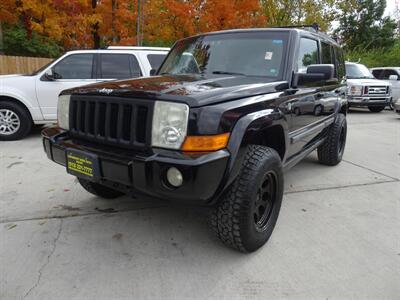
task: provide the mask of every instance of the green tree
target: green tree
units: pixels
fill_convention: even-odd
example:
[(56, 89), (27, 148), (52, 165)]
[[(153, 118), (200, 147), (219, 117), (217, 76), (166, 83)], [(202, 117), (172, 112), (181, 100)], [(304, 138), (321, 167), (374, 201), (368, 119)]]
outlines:
[(393, 46), (395, 39), (396, 21), (388, 17), (383, 17), (386, 6), (386, 0), (356, 0), (353, 9), (343, 9), (340, 14), (339, 20), (340, 24), (338, 28), (335, 32), (340, 38), (345, 47), (349, 50), (360, 49), (386, 48)]
[(337, 14), (339, 9), (350, 5), (353, 0), (260, 0), (263, 12), (266, 17), (268, 24), (272, 26), (297, 25), (310, 25), (314, 23), (319, 24), (322, 30), (327, 31), (331, 26), (332, 21), (337, 18)]
[(4, 44), (4, 53), (7, 55), (39, 56), (42, 57), (58, 57), (63, 51), (62, 47), (59, 46), (55, 41), (48, 37), (41, 35), (34, 31), (31, 34), (30, 38), (28, 38), (28, 32), (23, 26), (19, 25), (15, 25), (13, 26), (3, 26)]

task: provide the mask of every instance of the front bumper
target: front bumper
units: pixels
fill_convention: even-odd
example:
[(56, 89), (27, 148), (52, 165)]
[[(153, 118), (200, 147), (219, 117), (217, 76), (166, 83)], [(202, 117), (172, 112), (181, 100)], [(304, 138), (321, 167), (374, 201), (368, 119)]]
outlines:
[[(96, 155), (99, 160), (100, 178), (97, 182), (131, 195), (144, 195), (162, 199), (183, 201), (199, 205), (205, 205), (209, 203), (222, 187), (223, 180), (230, 156), (228, 150), (221, 150), (210, 153), (201, 153), (190, 155), (175, 151), (161, 150), (155, 150), (150, 153), (142, 153), (112, 148), (108, 146), (89, 144), (81, 140), (77, 141), (70, 137), (67, 132), (56, 127), (52, 127), (42, 130), (43, 146), (49, 159), (61, 165), (66, 166), (66, 149), (73, 149)], [(166, 172), (171, 166), (179, 169), (183, 175), (183, 185), (177, 188), (169, 187), (166, 183)]]
[(389, 106), (391, 98), (390, 96), (370, 97), (372, 96), (349, 96), (348, 99), (349, 106), (354, 107), (358, 107), (377, 106)]

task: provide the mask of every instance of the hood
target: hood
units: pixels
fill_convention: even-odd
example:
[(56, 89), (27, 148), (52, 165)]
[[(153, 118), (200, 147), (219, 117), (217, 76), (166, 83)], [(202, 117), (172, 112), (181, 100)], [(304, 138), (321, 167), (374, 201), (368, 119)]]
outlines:
[(0, 80), (2, 79), (11, 78), (20, 77), (24, 75), (22, 74), (10, 74), (6, 75), (0, 75)]
[(177, 75), (166, 75), (162, 76), (158, 76), (135, 79), (113, 81), (94, 84), (76, 88), (64, 91), (63, 94), (104, 95), (123, 97), (184, 102), (193, 107), (216, 103), (246, 97), (270, 93), (275, 92), (283, 88), (287, 88), (287, 82), (280, 81), (271, 82), (268, 78), (237, 76), (218, 76), (210, 78), (205, 78), (201, 76)]
[(347, 79), (347, 84), (350, 85), (354, 85), (373, 86), (391, 86), (391, 84), (387, 82), (381, 80), (373, 79)]
[(27, 76), (20, 74), (13, 74), (11, 75), (0, 75), (0, 91), (3, 92), (7, 90), (13, 89), (20, 90), (20, 89), (31, 85), (35, 83), (31, 76)]

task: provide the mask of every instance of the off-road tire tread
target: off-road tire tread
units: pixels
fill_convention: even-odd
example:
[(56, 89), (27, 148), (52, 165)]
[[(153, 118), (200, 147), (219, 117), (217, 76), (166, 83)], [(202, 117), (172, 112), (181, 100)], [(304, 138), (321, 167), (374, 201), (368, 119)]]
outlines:
[(338, 114), (336, 119), (329, 129), (327, 136), (324, 142), (319, 146), (317, 150), (318, 158), (319, 162), (326, 165), (333, 166), (337, 165), (341, 160), (338, 156), (337, 145), (340, 135), (342, 127), (342, 122), (346, 122), (346, 118), (344, 114)]
[(252, 173), (257, 171), (257, 166), (262, 159), (266, 157), (276, 156), (280, 159), (278, 154), (272, 149), (266, 147), (255, 145), (250, 145), (243, 162), (242, 168), (238, 177), (233, 183), (221, 200), (220, 204), (212, 208), (210, 214), (210, 224), (212, 229), (220, 240), (226, 245), (245, 253), (249, 251), (244, 247), (240, 232), (240, 213), (243, 209), (247, 209), (251, 204), (249, 200), (244, 194), (247, 189), (247, 185), (251, 183)]
[(78, 178), (78, 180), (81, 185), (85, 190), (94, 195), (107, 199), (112, 199), (117, 198), (125, 194), (102, 185), (98, 183), (92, 182), (84, 179)]

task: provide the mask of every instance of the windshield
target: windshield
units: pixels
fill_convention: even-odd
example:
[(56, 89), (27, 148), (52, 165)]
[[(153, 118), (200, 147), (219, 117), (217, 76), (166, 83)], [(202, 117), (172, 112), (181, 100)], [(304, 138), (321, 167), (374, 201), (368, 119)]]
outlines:
[(275, 80), (280, 80), (282, 77), (285, 53), (287, 48), (287, 33), (277, 32), (269, 32), (262, 31), (258, 32), (244, 32), (228, 33), (194, 37), (177, 42), (166, 59), (158, 74), (172, 74), (176, 75), (191, 74), (198, 74), (204, 76), (216, 76), (231, 75), (246, 76), (269, 77)]
[(359, 64), (346, 64), (346, 74), (348, 79), (373, 79), (375, 78), (371, 73), (366, 66)]

